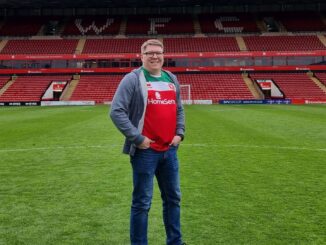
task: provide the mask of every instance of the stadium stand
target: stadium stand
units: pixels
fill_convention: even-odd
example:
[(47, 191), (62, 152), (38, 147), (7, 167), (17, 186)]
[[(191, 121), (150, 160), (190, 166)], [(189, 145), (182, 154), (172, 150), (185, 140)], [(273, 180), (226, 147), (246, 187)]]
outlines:
[(87, 39), (83, 50), (82, 53), (86, 54), (103, 53), (140, 53), (140, 47), (143, 42), (148, 39), (142, 38), (134, 38), (132, 39)]
[[(181, 85), (190, 85), (191, 100), (211, 100), (216, 102), (220, 99), (255, 99), (247, 87), (240, 74), (238, 73), (220, 74), (216, 73), (214, 74), (178, 74)], [(96, 101), (96, 103), (101, 103), (112, 100), (114, 93), (121, 79), (122, 75), (82, 75), (77, 87), (69, 100), (73, 101), (92, 100)]]
[(305, 36), (244, 36), (243, 38), (249, 51), (299, 51), (320, 50), (326, 50), (326, 48), (320, 41), (317, 36), (313, 35), (309, 35)]
[(318, 78), (320, 82), (326, 86), (326, 73), (324, 72), (315, 72), (314, 75)]
[(67, 36), (90, 35), (95, 35), (99, 36), (106, 35), (117, 35), (119, 32), (121, 21), (121, 17), (117, 16), (112, 17), (110, 16), (80, 16), (82, 17), (71, 18), (67, 21), (64, 27), (62, 34), (63, 36)]
[(229, 73), (225, 74), (219, 73), (214, 74), (178, 74), (178, 78), (181, 85), (190, 85), (191, 96), (191, 100), (212, 100), (213, 102), (217, 102), (221, 99), (255, 99), (251, 93), (245, 83), (240, 73)]
[(278, 85), (285, 95), (286, 99), (326, 99), (326, 94), (304, 73), (286, 73), (271, 72), (267, 73), (251, 73), (250, 76), (253, 79), (271, 79)]
[(49, 40), (9, 40), (8, 42), (1, 52), (1, 54), (71, 54), (75, 53), (78, 41), (77, 39), (67, 39)]
[(174, 53), (183, 52), (219, 52), (236, 51), (240, 51), (239, 47), (235, 38), (236, 37), (199, 37), (197, 38), (164, 38), (163, 40), (165, 47), (166, 52)]
[(5, 20), (3, 25), (0, 29), (0, 36), (30, 36), (37, 35), (39, 31), (40, 31), (42, 26), (46, 21), (46, 19), (42, 17), (18, 17), (20, 18), (14, 17), (16, 18), (9, 18)]
[(69, 100), (72, 101), (94, 101), (97, 103), (102, 103), (108, 101), (112, 101), (113, 96), (118, 85), (123, 75), (82, 75), (77, 86)]
[(283, 25), (287, 31), (294, 32), (315, 32), (326, 31), (326, 26), (323, 22), (319, 13), (315, 12), (305, 11), (304, 13), (298, 12), (276, 13), (273, 14), (277, 20), (279, 20)]
[(14, 101), (12, 102), (23, 101), (30, 101), (30, 102), (34, 101), (36, 102), (41, 101), (42, 96), (45, 92), (48, 87), (53, 80), (66, 81), (70, 80), (70, 76), (64, 75), (51, 76), (43, 75), (36, 76), (19, 76), (14, 82), (0, 97), (0, 102), (9, 102)]
[[(165, 52), (176, 56), (183, 54), (195, 57), (191, 62), (191, 67), (204, 63), (198, 53), (223, 53), (224, 57), (215, 59), (215, 55), (207, 64), (211, 66), (243, 66), (247, 65), (243, 59), (241, 63), (236, 60), (237, 56), (232, 53), (229, 57), (227, 52), (243, 54), (252, 51), (319, 51), (315, 56), (310, 56), (306, 59), (314, 65), (324, 64), (324, 53), (326, 49), (326, 36), (321, 32), (326, 30), (325, 18), (320, 13), (280, 12), (254, 14), (250, 13), (240, 13), (230, 14), (226, 13), (170, 14), (138, 14), (134, 13), (123, 15), (89, 15), (38, 17), (7, 18), (0, 25), (0, 55), (49, 55), (53, 54), (68, 55), (84, 55), (80, 60), (78, 65), (64, 68), (110, 68), (139, 66), (139, 58), (135, 58), (135, 62), (127, 58), (109, 58), (105, 60), (100, 58), (87, 58), (87, 55), (98, 57), (108, 54), (120, 55), (125, 57), (129, 54), (139, 54), (141, 43), (150, 38), (159, 38), (165, 44)], [(191, 99), (196, 100), (212, 100), (216, 102), (221, 99), (255, 99), (241, 76), (241, 71), (226, 73), (205, 70), (205, 73), (185, 73), (179, 70), (179, 77), (182, 85), (190, 85)], [(325, 94), (307, 75), (296, 72), (260, 72), (249, 73), (253, 79), (262, 78), (273, 79), (289, 99), (325, 99)], [(113, 75), (110, 71), (101, 75), (95, 72), (91, 75), (81, 75), (80, 79), (69, 100), (93, 100), (100, 104), (111, 100), (117, 85), (123, 75)], [(11, 85), (7, 84), (8, 89), (0, 96), (0, 101), (39, 101), (46, 88), (53, 77), (47, 75), (30, 77), (22, 75)], [(176, 62), (172, 57), (165, 63), (173, 64), (168, 67), (185, 68), (187, 62)], [(325, 73), (319, 72), (314, 74), (325, 86), (326, 82)], [(7, 69), (9, 62), (7, 57), (1, 64), (3, 69)], [(23, 66), (19, 68), (33, 69), (41, 67)], [(274, 30), (268, 29), (268, 24), (275, 24)], [(53, 26), (53, 33), (48, 34), (48, 27)], [(6, 82), (0, 79), (0, 90)], [(231, 57), (236, 57), (234, 63)], [(123, 67), (122, 62), (128, 64)], [(116, 70), (112, 72), (123, 72)]]
[(183, 16), (177, 15), (138, 15), (134, 16), (129, 16), (128, 19), (126, 29), (126, 35), (150, 35), (148, 36), (162, 34), (167, 35), (176, 34), (180, 35), (181, 34), (194, 34), (194, 29), (193, 20), (191, 15), (181, 15)]
[(226, 33), (224, 34), (233, 33), (259, 33), (260, 31), (255, 20), (252, 15), (244, 14), (240, 14), (239, 13), (230, 15), (224, 14), (202, 14), (198, 15), (198, 19), (203, 33)]
[(2, 89), (4, 85), (8, 82), (8, 77), (0, 77), (0, 89)]

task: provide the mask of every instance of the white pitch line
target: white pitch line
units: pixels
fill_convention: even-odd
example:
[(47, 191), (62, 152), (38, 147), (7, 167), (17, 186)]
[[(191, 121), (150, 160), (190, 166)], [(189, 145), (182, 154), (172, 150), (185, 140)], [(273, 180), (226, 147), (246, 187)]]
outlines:
[(71, 146), (60, 146), (42, 147), (23, 148), (14, 148), (0, 149), (0, 153), (3, 152), (15, 152), (34, 151), (39, 151), (59, 149), (72, 149), (91, 148), (110, 148), (120, 146), (122, 145), (113, 144), (111, 145), (89, 145), (81, 146), (83, 145)]
[[(200, 143), (196, 144), (192, 144), (182, 143), (183, 148), (184, 147), (203, 147), (203, 148), (207, 147), (226, 148), (224, 147), (231, 148), (251, 148), (274, 149), (294, 150), (311, 151), (319, 151), (326, 152), (326, 148), (312, 148), (296, 146), (282, 146), (260, 145), (229, 145), (207, 144), (202, 144)], [(120, 144), (111, 144), (109, 145), (84, 145), (62, 146), (56, 146), (42, 147), (20, 148), (12, 148), (0, 149), (0, 153), (15, 152), (38, 151), (43, 151), (59, 149), (77, 149), (100, 148), (107, 148), (122, 147), (122, 145)]]
[(326, 151), (326, 148), (312, 148), (296, 146), (280, 146), (262, 145), (226, 145), (208, 144), (183, 144), (181, 145), (188, 146), (207, 147), (227, 147), (250, 148), (262, 148), (269, 149), (267, 148), (276, 149), (282, 149), (295, 150), (299, 150), (318, 151)]

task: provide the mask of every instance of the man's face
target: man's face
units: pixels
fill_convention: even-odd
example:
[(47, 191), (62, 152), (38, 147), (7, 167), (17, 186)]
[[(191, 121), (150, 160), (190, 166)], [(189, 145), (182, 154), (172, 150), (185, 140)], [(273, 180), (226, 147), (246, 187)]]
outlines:
[(144, 68), (150, 72), (152, 74), (159, 74), (163, 65), (164, 61), (163, 49), (159, 46), (153, 45), (148, 45), (145, 50), (141, 55), (141, 58)]

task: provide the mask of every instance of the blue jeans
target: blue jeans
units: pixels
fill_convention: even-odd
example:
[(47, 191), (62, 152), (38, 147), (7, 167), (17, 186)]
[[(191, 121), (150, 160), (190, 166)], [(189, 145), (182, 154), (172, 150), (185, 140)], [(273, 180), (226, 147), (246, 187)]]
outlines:
[(182, 244), (180, 226), (180, 199), (181, 195), (180, 191), (179, 170), (177, 155), (177, 147), (171, 146), (166, 152), (159, 152), (152, 149), (144, 149), (146, 150), (137, 149), (134, 156), (131, 157), (131, 161), (133, 172), (133, 189), (130, 222), (130, 239), (132, 245), (147, 245), (148, 243), (147, 237), (148, 213), (150, 209), (153, 192), (153, 180), (155, 175), (160, 189), (163, 206), (163, 218), (166, 234), (166, 245), (178, 245)]

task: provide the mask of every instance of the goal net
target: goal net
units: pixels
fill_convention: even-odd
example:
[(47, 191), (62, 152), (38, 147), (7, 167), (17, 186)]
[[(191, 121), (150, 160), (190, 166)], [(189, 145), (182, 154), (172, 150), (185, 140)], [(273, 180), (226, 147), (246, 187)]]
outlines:
[(191, 93), (191, 87), (188, 83), (187, 85), (180, 85), (180, 93), (183, 105), (184, 104), (192, 104)]

